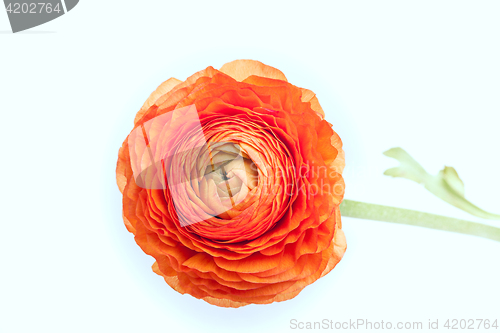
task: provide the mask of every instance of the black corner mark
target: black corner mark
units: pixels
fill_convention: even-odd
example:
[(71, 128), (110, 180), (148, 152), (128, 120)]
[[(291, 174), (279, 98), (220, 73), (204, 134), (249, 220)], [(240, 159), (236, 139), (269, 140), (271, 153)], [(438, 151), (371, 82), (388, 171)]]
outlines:
[(72, 9), (78, 4), (79, 0), (64, 0), (65, 2), (67, 11), (70, 11)]
[(14, 33), (32, 28), (50, 21), (63, 15), (72, 9), (78, 4), (79, 0), (4, 0), (4, 3), (12, 29)]

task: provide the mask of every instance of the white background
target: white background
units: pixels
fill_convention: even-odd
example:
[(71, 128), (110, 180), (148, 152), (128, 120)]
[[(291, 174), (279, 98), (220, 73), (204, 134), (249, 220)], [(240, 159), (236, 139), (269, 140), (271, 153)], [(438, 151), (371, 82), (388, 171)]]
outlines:
[(20, 34), (11, 34), (6, 12), (0, 11), (1, 194), (0, 265), (0, 332), (290, 332), (290, 320), (306, 321), (363, 319), (395, 322), (439, 320), (441, 328), (447, 318), (500, 319), (500, 244), (489, 240), (414, 227), (348, 218), (342, 219), (349, 247), (342, 262), (328, 275), (307, 288), (292, 301), (233, 309), (219, 308), (174, 291), (150, 269), (154, 259), (144, 254), (124, 227), (121, 216), (121, 196), (114, 181), (118, 148), (131, 130), (135, 113), (158, 84), (172, 76), (182, 80), (211, 64), (215, 69), (234, 59), (256, 59), (281, 69), (293, 84), (315, 90), (329, 120), (343, 140), (347, 157), (346, 198), (419, 210), (476, 221), (480, 221), (432, 196), (416, 183), (382, 176), (384, 170), (398, 164), (381, 153), (392, 147), (401, 146), (434, 174), (447, 164), (455, 167), (465, 183), (467, 198), (486, 210), (500, 212), (499, 132), (500, 110), (500, 3), (496, 1), (318, 1), (304, 2), (242, 1), (107, 1), (85, 0), (61, 18)]

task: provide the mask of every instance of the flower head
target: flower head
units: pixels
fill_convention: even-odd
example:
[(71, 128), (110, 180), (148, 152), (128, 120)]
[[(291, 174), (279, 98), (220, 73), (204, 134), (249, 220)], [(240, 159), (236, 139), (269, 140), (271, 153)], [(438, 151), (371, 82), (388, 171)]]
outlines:
[(117, 183), (123, 195), (123, 218), (128, 230), (134, 234), (137, 244), (148, 254), (156, 259), (153, 269), (174, 289), (219, 306), (237, 307), (253, 303), (261, 304), (293, 298), (306, 286), (328, 273), (341, 260), (346, 248), (345, 238), (341, 228), (339, 205), (343, 199), (344, 185), (342, 176), (344, 157), (341, 140), (324, 118), (324, 113), (314, 93), (290, 84), (279, 70), (256, 61), (238, 60), (224, 65), (219, 71), (211, 67), (196, 73), (183, 82), (172, 78), (166, 81), (153, 92), (136, 116), (134, 128), (121, 147), (117, 167)]

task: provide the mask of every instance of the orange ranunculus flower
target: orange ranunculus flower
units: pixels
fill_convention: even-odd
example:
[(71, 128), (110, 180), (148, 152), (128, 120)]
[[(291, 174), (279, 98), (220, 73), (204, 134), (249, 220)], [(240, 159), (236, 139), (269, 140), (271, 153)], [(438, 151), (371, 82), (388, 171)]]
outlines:
[(341, 259), (346, 249), (339, 208), (344, 192), (342, 173), (344, 166), (344, 154), (341, 140), (324, 118), (324, 113), (313, 91), (291, 85), (279, 70), (256, 61), (237, 60), (226, 64), (219, 70), (209, 67), (193, 75), (183, 82), (173, 78), (166, 81), (152, 93), (136, 116), (134, 128), (121, 147), (116, 171), (118, 186), (123, 195), (123, 218), (126, 226), (144, 252), (157, 259), (152, 268), (174, 289), (219, 306), (236, 307), (252, 304), (264, 304), (293, 298), (305, 287), (332, 270)]

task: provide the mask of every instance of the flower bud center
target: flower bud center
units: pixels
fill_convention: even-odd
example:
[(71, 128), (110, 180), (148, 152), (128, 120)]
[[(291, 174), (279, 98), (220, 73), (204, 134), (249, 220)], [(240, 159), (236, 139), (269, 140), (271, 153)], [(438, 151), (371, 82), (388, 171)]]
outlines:
[[(253, 162), (245, 152), (243, 152), (238, 144), (230, 142), (214, 145), (209, 144), (210, 150), (210, 158), (205, 167), (204, 179), (201, 181), (212, 182), (215, 184), (217, 193), (221, 203), (228, 209), (234, 209), (240, 202), (244, 200), (248, 193), (258, 185), (258, 175), (257, 168)], [(222, 214), (218, 216), (224, 218), (226, 214)], [(209, 197), (204, 199), (210, 200)]]

